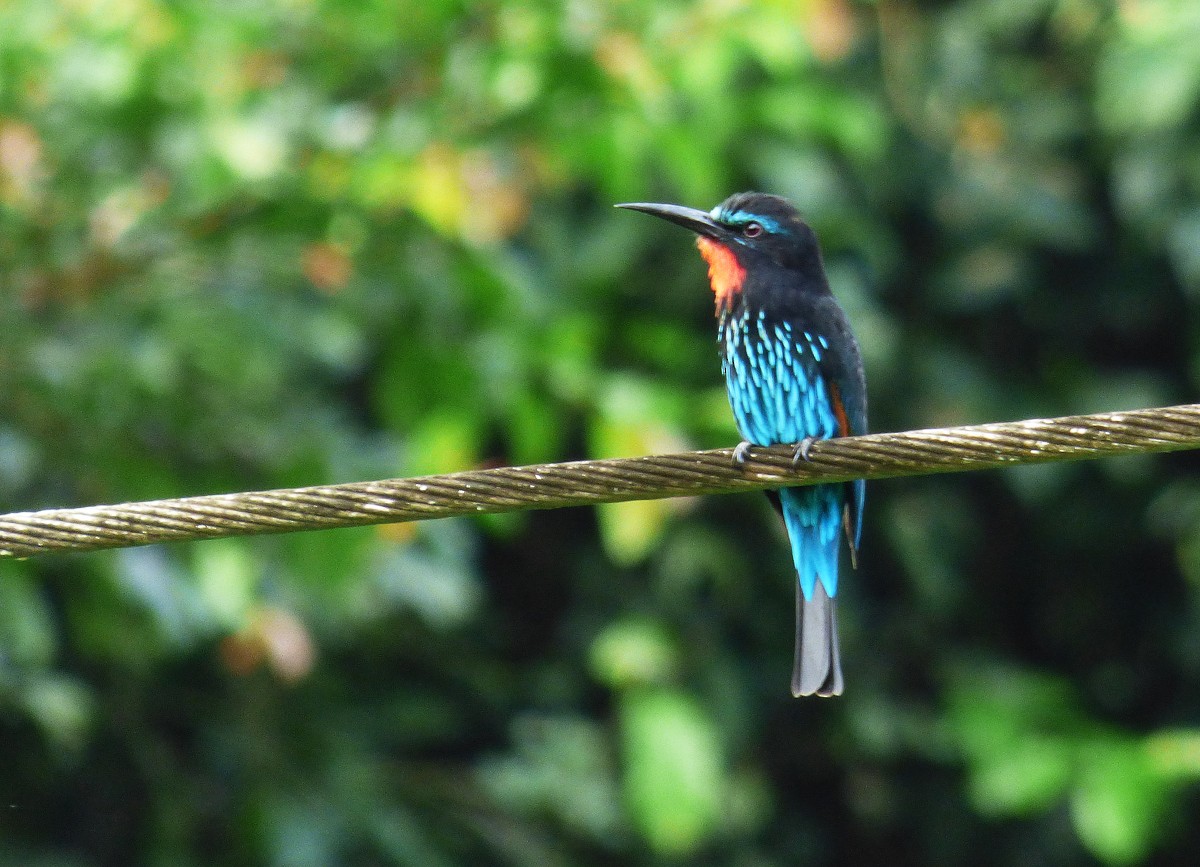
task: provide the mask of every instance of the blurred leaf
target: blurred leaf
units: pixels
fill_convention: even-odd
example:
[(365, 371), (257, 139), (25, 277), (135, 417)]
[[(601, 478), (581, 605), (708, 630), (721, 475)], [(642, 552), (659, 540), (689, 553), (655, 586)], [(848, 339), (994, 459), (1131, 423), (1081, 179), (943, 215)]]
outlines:
[(12, 492), (19, 490), (28, 484), (34, 476), (40, 461), (39, 450), (29, 439), (10, 427), (0, 425), (0, 492), (1, 502), (7, 502)]
[(1200, 14), (1188, 0), (1147, 0), (1119, 17), (1122, 26), (1099, 68), (1097, 100), (1100, 120), (1111, 128), (1129, 132), (1158, 129), (1178, 124), (1190, 112), (1200, 92)]
[[(389, 605), (397, 605), (414, 610), (432, 627), (445, 630), (460, 626), (473, 616), (484, 599), (478, 576), (472, 568), (472, 550), (467, 523), (458, 519), (423, 524), (418, 531), (417, 544), (389, 546), (383, 551), (372, 589), (378, 590)], [(373, 608), (374, 598), (368, 597), (367, 604)], [(372, 612), (377, 616), (383, 612), (376, 609)]]
[(242, 625), (255, 599), (258, 581), (258, 566), (252, 552), (241, 539), (217, 539), (193, 546), (194, 566), (199, 590), (214, 618), (223, 628), (232, 630)]
[(1155, 733), (1147, 738), (1144, 745), (1148, 760), (1153, 768), (1167, 780), (1192, 780), (1200, 778), (1200, 729), (1175, 729)]
[(1087, 848), (1100, 859), (1110, 864), (1128, 864), (1145, 858), (1162, 831), (1162, 820), (1166, 811), (1168, 789), (1161, 776), (1154, 771), (1140, 747), (1132, 743), (1097, 743), (1084, 754), (1081, 774), (1071, 798), (1071, 814), (1078, 834)]
[(57, 641), (52, 611), (44, 595), (31, 578), (29, 566), (17, 563), (0, 561), (0, 682), (6, 680), (9, 674), (5, 669), (21, 670), (29, 668), (39, 669), (49, 665), (55, 653)]
[(1200, 293), (1200, 210), (1193, 210), (1182, 213), (1176, 220), (1171, 230), (1168, 248), (1171, 254), (1176, 273), (1181, 281), (1188, 289), (1192, 298), (1196, 298)]
[(368, 609), (372, 617), (380, 614), (376, 599), (364, 600), (369, 575), (381, 558), (382, 546), (377, 528), (365, 527), (286, 535), (266, 543), (278, 550), (277, 564), (273, 560), (269, 562), (280, 570), (284, 579), (274, 591), (293, 609), (303, 613), (307, 620), (340, 626), (343, 618), (353, 614), (360, 614), (360, 607)]
[(1079, 714), (1067, 685), (1033, 673), (998, 669), (985, 678), (965, 677), (955, 681), (949, 718), (968, 762), (970, 795), (980, 812), (997, 815), (1024, 814), (1049, 808), (1063, 797), (1077, 774), (1077, 755), (1089, 733), (1080, 726)]
[(405, 463), (407, 475), (424, 475), (464, 471), (475, 467), (478, 460), (479, 436), (480, 430), (477, 418), (467, 411), (457, 413), (447, 410), (427, 415), (416, 428), (408, 432)]
[[(161, 641), (180, 647), (190, 646), (202, 637), (206, 637), (217, 625), (195, 582), (188, 578), (182, 566), (165, 546), (126, 549), (113, 552), (108, 560), (115, 585), (129, 602), (141, 609)], [(120, 642), (128, 639), (114, 633), (113, 640)]]
[(625, 792), (631, 814), (652, 848), (663, 854), (678, 857), (694, 852), (715, 833), (727, 787), (722, 751), (715, 723), (701, 706), (681, 692), (646, 688), (626, 693), (621, 700), (621, 717)]
[(330, 810), (319, 792), (307, 791), (303, 788), (293, 788), (286, 791), (278, 791), (265, 805), (263, 828), (268, 835), (268, 844), (272, 863), (285, 867), (315, 867), (330, 863), (338, 846), (340, 830), (336, 812)]
[[(655, 546), (662, 533), (669, 510), (661, 500), (644, 500), (619, 503), (602, 504), (597, 507), (599, 522), (606, 549), (614, 562), (624, 565), (630, 565), (643, 559)], [(638, 453), (652, 454), (652, 450)]]
[(970, 787), (973, 800), (982, 812), (994, 814), (1025, 814), (1047, 809), (1061, 798), (1073, 777), (1075, 749), (1067, 739), (1039, 737), (1031, 734), (975, 763), (971, 769)]
[[(615, 377), (599, 402), (598, 413), (590, 427), (590, 452), (596, 458), (627, 457), (685, 450), (687, 446), (675, 427), (676, 401), (650, 384), (628, 377)], [(679, 507), (670, 500), (658, 499), (598, 505), (597, 509), (602, 537), (609, 555), (619, 564), (630, 565), (643, 559), (658, 542), (670, 514)]]
[(597, 677), (614, 689), (624, 689), (649, 684), (661, 684), (675, 673), (678, 666), (678, 652), (675, 643), (660, 624), (653, 621), (628, 619), (618, 622), (610, 626), (596, 638), (591, 647), (591, 666)]
[(57, 754), (59, 760), (75, 758), (83, 751), (95, 712), (93, 693), (87, 686), (72, 678), (42, 675), (31, 679), (23, 690), (20, 700), (26, 711), (40, 727)]
[(948, 694), (950, 719), (967, 754), (973, 756), (991, 756), (1010, 749), (1032, 733), (1044, 732), (1076, 733), (1087, 730), (1070, 685), (1051, 676), (1004, 666), (988, 667), (979, 662), (970, 669), (960, 668), (956, 671)]
[(513, 725), (514, 754), (491, 757), (480, 766), (479, 775), (485, 787), (498, 802), (527, 813), (549, 813), (559, 818), (570, 827), (584, 832), (597, 839), (610, 839), (620, 826), (617, 791), (607, 740), (601, 730), (591, 722), (579, 719), (530, 716), (518, 719)]

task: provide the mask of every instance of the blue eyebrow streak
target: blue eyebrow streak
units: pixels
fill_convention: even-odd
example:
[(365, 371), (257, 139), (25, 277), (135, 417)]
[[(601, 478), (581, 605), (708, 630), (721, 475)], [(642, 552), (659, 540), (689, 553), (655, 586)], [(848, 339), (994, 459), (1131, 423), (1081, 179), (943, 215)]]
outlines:
[(744, 225), (750, 222), (757, 222), (768, 232), (775, 234), (782, 234), (782, 227), (777, 221), (769, 217), (762, 216), (749, 212), (740, 210), (732, 213), (722, 211), (713, 217), (719, 221), (735, 225)]

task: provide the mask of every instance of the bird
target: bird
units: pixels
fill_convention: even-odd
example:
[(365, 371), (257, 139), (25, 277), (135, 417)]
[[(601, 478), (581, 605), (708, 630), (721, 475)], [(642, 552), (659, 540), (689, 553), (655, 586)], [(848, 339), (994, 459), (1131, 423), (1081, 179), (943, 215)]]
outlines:
[[(641, 202), (622, 203), (616, 207), (647, 213), (692, 230), (705, 263), (714, 298), (721, 363), (733, 416), (742, 441), (732, 453), (735, 466), (744, 466), (754, 445), (796, 444), (793, 464), (809, 459), (809, 451), (816, 440), (867, 433), (866, 385), (860, 349), (845, 314), (830, 290), (816, 233), (792, 204), (780, 196), (756, 192), (735, 193), (708, 212), (679, 205)], [(841, 539), (847, 540), (852, 567), (857, 567), (865, 491), (864, 480), (767, 491), (785, 523), (796, 573), (796, 635), (791, 691), (794, 696), (835, 696), (843, 693), (836, 607)]]

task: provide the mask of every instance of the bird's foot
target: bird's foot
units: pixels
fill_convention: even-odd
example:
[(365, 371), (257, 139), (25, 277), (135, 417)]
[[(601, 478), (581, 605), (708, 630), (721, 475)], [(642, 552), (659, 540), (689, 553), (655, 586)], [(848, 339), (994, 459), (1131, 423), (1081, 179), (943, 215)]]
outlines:
[(749, 441), (742, 441), (734, 448), (732, 456), (732, 464), (735, 469), (744, 469), (749, 459), (752, 445)]
[(810, 460), (810, 454), (811, 448), (816, 441), (816, 437), (806, 437), (798, 443), (793, 454), (792, 464), (793, 468), (797, 467), (801, 461), (806, 462)]

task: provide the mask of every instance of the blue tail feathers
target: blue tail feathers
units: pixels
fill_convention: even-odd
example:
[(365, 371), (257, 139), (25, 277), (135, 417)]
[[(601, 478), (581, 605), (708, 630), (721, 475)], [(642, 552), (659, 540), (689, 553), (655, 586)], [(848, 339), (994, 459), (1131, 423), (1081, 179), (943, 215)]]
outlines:
[(779, 490), (783, 514), (791, 545), (794, 562), (801, 590), (806, 601), (811, 601), (818, 581), (831, 599), (836, 596), (838, 577), (838, 562), (843, 520), (843, 485), (829, 484)]

